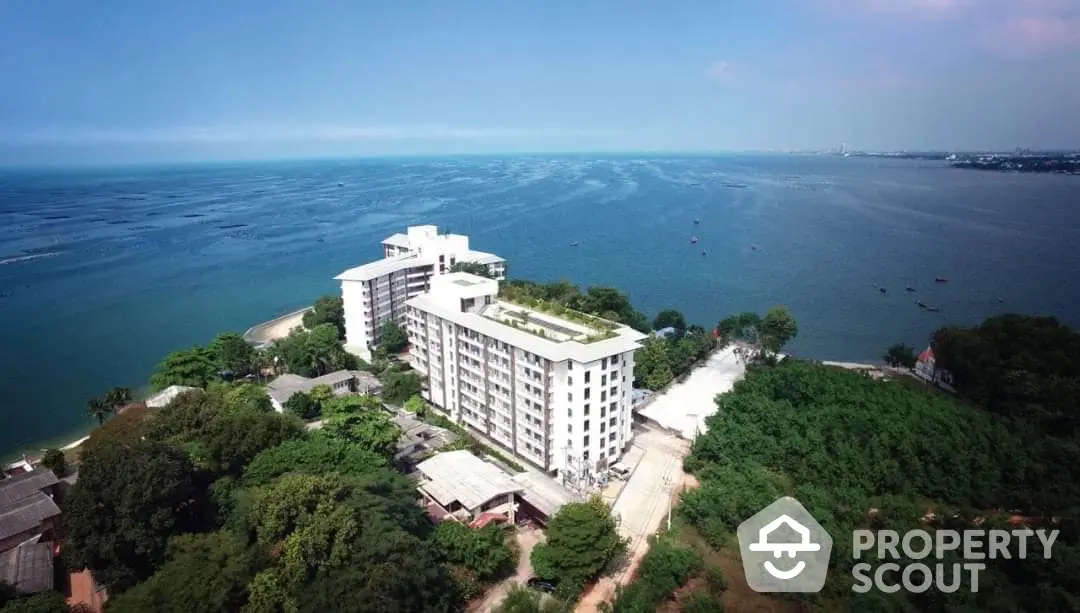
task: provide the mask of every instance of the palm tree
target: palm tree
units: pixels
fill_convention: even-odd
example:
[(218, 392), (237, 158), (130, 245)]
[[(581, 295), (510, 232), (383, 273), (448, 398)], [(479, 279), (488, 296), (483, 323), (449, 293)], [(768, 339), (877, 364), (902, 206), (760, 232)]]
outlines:
[(122, 387), (112, 387), (105, 395), (103, 399), (104, 402), (115, 409), (125, 405), (132, 401), (132, 391), (130, 388)]
[(98, 424), (102, 426), (104, 422), (114, 411), (114, 407), (100, 397), (95, 397), (88, 401), (87, 406), (87, 411), (88, 415), (97, 420)]

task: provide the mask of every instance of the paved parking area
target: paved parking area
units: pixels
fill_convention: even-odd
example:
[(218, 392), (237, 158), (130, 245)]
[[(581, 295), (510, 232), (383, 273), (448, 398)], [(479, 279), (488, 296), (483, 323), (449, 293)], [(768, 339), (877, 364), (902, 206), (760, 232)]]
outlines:
[(745, 373), (745, 365), (735, 357), (733, 346), (711, 354), (705, 363), (691, 372), (686, 381), (672, 385), (638, 413), (668, 429), (681, 433), (684, 438), (691, 439), (705, 430), (704, 419), (717, 411), (715, 396), (731, 390), (737, 380), (741, 379)]

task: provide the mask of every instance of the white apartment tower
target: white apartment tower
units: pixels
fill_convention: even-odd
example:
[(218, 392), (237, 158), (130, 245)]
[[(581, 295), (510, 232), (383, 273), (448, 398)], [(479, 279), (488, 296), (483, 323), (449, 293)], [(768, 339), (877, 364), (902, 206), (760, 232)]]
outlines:
[(506, 302), (498, 297), (499, 281), (463, 273), (454, 273), (431, 279), (430, 291), (407, 301), (406, 329), (410, 337), (412, 366), (427, 378), (427, 399), (459, 422), (530, 463), (569, 482), (587, 482), (608, 465), (617, 461), (632, 439), (631, 395), (635, 352), (646, 335), (616, 323), (556, 307), (532, 307)]
[(440, 234), (436, 225), (409, 226), (406, 234), (395, 234), (382, 241), (384, 253), (383, 259), (347, 270), (334, 278), (341, 282), (346, 332), (346, 350), (370, 360), (372, 348), (379, 343), (380, 328), (389, 320), (402, 326), (407, 300), (426, 291), (432, 278), (447, 273), (458, 262), (486, 265), (490, 274), (499, 279), (505, 278), (507, 261), (493, 254), (470, 250), (468, 236), (453, 234)]

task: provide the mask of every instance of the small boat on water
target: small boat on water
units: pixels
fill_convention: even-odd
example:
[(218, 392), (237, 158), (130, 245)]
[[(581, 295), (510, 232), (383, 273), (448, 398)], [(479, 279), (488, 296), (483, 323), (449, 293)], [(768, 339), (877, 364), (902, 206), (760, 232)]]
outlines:
[(908, 292), (912, 292), (916, 291), (914, 287), (908, 286), (904, 290)]
[(700, 239), (696, 236), (693, 236), (691, 239), (691, 244), (697, 244), (699, 240)]
[(927, 305), (921, 301), (916, 301), (915, 303), (918, 307), (923, 308), (927, 308)]
[(702, 253), (702, 257), (707, 256), (707, 250), (703, 250)]
[(700, 220), (696, 218), (695, 219), (693, 223), (695, 224), (693, 225), (698, 225), (700, 222)]
[(339, 187), (343, 187), (345, 184), (343, 182), (339, 182), (338, 185)]
[(576, 247), (579, 245), (579, 241), (573, 241), (569, 243), (570, 248), (571, 247)]
[(940, 308), (932, 306), (925, 306), (926, 310), (930, 312), (939, 312)]
[(998, 296), (997, 301), (998, 303), (1002, 303), (1004, 302), (1003, 298), (999, 297)]
[(880, 293), (884, 295), (887, 294), (887, 288), (883, 287), (879, 287), (878, 290), (879, 288)]
[(936, 283), (947, 283), (949, 279), (941, 277), (936, 277), (935, 280)]
[(758, 251), (758, 246), (756, 245), (751, 245), (751, 249), (756, 251), (757, 249)]

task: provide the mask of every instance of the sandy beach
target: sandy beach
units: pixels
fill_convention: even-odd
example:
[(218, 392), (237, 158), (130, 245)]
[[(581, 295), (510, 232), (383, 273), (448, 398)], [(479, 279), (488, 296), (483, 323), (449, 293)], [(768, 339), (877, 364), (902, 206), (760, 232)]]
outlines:
[(301, 327), (304, 314), (312, 308), (308, 307), (253, 326), (246, 331), (243, 336), (248, 342), (258, 346), (272, 342), (286, 337), (294, 328)]

